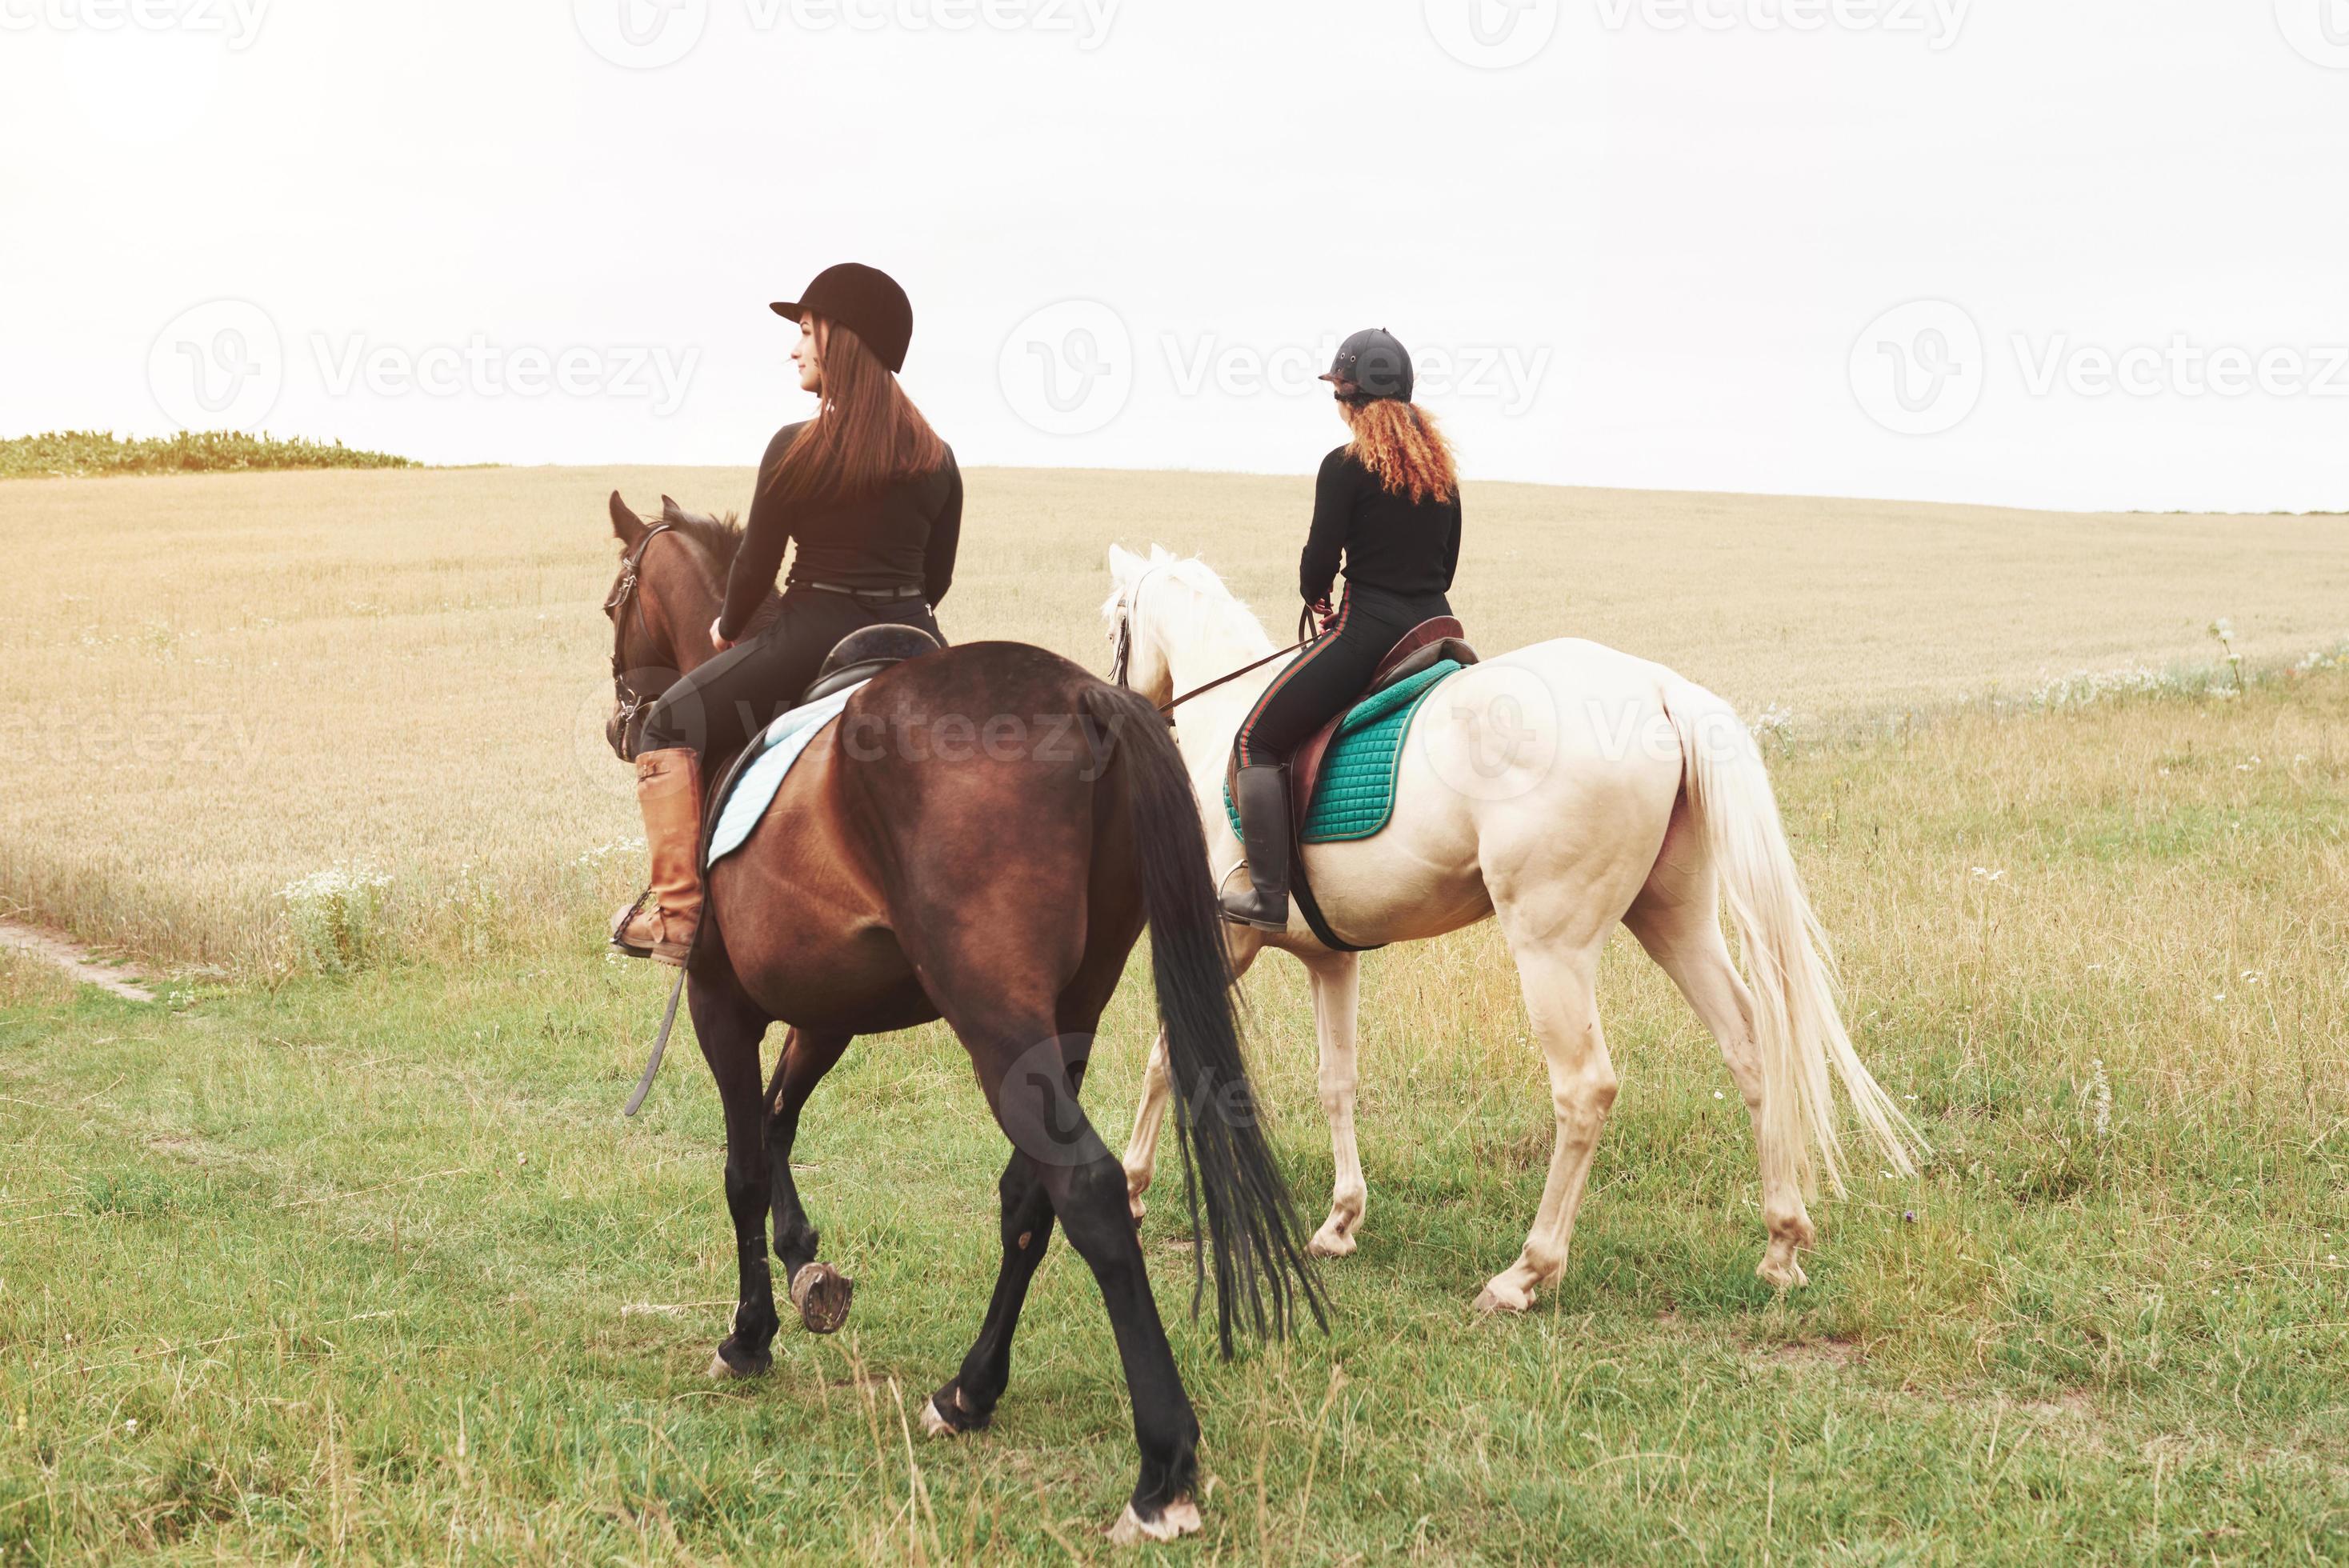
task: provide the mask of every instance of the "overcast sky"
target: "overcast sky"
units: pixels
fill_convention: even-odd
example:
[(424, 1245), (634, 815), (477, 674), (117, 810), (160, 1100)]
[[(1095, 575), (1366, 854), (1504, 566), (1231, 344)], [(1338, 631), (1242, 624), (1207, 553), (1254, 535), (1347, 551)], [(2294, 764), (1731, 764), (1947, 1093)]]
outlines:
[(458, 462), (753, 462), (774, 427), (808, 411), (783, 363), (795, 330), (766, 311), (831, 261), (869, 261), (905, 284), (917, 315), (905, 382), (966, 462), (1308, 471), (1341, 432), (1313, 375), (1345, 332), (1385, 325), (1420, 356), (1423, 401), (1447, 418), (1471, 476), (1624, 486), (1976, 500), (2077, 507), (2349, 509), (2349, 0), (0, 0), (0, 121), (6, 129), (0, 430), (259, 427)]

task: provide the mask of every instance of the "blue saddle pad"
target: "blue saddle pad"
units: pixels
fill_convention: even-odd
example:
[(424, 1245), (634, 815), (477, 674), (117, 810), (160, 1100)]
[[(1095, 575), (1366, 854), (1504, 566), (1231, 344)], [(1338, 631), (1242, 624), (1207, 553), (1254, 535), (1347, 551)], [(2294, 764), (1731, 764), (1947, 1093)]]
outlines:
[[(1341, 721), (1324, 757), (1309, 809), (1298, 837), (1306, 844), (1371, 838), (1391, 821), (1403, 744), (1418, 707), (1442, 681), (1465, 666), (1446, 659), (1358, 703)], [(1240, 823), (1226, 783), (1224, 801), (1236, 835)]]
[(716, 804), (718, 815), (710, 836), (705, 869), (740, 847), (758, 827), (789, 771), (818, 733), (839, 716), (849, 698), (866, 683), (861, 682), (779, 716), (754, 741), (751, 758), (741, 768), (723, 799)]

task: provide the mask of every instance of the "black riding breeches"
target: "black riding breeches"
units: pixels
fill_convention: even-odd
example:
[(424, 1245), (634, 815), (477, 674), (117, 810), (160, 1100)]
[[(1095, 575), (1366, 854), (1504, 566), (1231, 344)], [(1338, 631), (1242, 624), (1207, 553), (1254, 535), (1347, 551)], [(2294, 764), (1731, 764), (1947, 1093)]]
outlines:
[[(866, 626), (892, 624), (916, 626), (945, 642), (929, 607), (917, 598), (879, 603), (816, 589), (793, 588), (784, 593), (777, 618), (764, 629), (678, 678), (648, 709), (638, 745), (639, 753), (669, 747), (690, 747), (705, 760), (731, 754), (793, 704), (815, 678), (826, 655), (841, 639)], [(688, 634), (707, 635), (706, 630), (697, 629)]]
[(1441, 593), (1402, 595), (1349, 582), (1331, 626), (1278, 673), (1236, 734), (1234, 750), (1239, 767), (1281, 763), (1321, 726), (1361, 696), (1382, 659), (1406, 634), (1425, 620), (1453, 614)]

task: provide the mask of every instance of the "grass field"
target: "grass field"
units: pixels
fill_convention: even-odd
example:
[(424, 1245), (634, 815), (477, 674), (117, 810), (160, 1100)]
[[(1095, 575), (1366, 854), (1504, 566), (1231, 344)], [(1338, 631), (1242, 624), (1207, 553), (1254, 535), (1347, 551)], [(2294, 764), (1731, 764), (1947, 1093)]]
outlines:
[[(1778, 1300), (1752, 1276), (1763, 1243), (1745, 1115), (1703, 1030), (1629, 943), (1609, 951), (1600, 996), (1623, 1088), (1561, 1287), (1526, 1319), (1480, 1322), (1466, 1304), (1522, 1239), (1549, 1145), (1549, 1112), (1508, 967), (1488, 929), (1366, 961), (1361, 1130), (1371, 1202), (1361, 1252), (1332, 1268), (1334, 1331), (1222, 1364), (1181, 1312), (1192, 1265), (1164, 1202), (1144, 1230), (1215, 1477), (1199, 1556), (1232, 1561), (2303, 1561), (2349, 1553), (2349, 670), (2208, 679), (2220, 615), (2254, 666), (2287, 666), (2349, 633), (2349, 544), (2337, 520), (2082, 519), (1868, 504), (1501, 489), (1470, 493), (1480, 541), (1457, 600), (1488, 646), (1575, 630), (1664, 658), (1744, 705), (1796, 716), (1771, 754), (1792, 837), (1843, 961), (1860, 1049), (1936, 1147), (1928, 1172), (1823, 1203), (1809, 1289)], [(617, 1122), (660, 980), (595, 953), (596, 922), (635, 872), (628, 805), (591, 724), (605, 691), (603, 493), (722, 504), (742, 491), (734, 474), (492, 470), (16, 483), (0, 491), (16, 787), (0, 805), (0, 891), (150, 963), (166, 1004), (126, 1004), (0, 957), (0, 1561), (290, 1557), (344, 1561), (1091, 1560), (1132, 1475), (1133, 1441), (1099, 1298), (1064, 1247), (1043, 1265), (994, 1431), (949, 1448), (908, 1436), (907, 1418), (966, 1348), (992, 1274), (999, 1145), (955, 1043), (935, 1027), (860, 1043), (809, 1111), (801, 1184), (833, 1257), (863, 1285), (846, 1334), (781, 1338), (770, 1379), (718, 1389), (700, 1377), (733, 1296), (714, 1093), (688, 1051), (635, 1124)], [(980, 472), (950, 634), (1025, 635), (1098, 664), (1106, 541), (1200, 548), (1257, 602), (1278, 605), (1301, 480)], [(1309, 1209), (1330, 1179), (1299, 973), (1275, 959), (1250, 978), (1257, 1068), (1288, 1171)], [(1147, 1039), (1148, 981), (1136, 965), (1086, 1088), (1098, 1119), (1123, 1126)], [(321, 941), (286, 885), (337, 863), (387, 877), (349, 940)], [(2081, 705), (2070, 674), (2136, 666), (2178, 676)]]

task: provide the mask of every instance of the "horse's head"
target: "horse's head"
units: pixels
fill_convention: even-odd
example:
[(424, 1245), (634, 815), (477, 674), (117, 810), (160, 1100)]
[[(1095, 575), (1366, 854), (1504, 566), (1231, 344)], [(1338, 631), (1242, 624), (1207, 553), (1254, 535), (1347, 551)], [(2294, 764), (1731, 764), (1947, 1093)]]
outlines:
[(634, 757), (647, 708), (678, 678), (715, 654), (707, 631), (719, 612), (727, 574), (741, 537), (731, 518), (719, 520), (685, 511), (665, 495), (661, 517), (647, 520), (628, 508), (616, 490), (608, 502), (612, 524), (622, 552), (617, 573), (604, 605), (614, 624), (615, 709), (606, 725), (607, 740), (623, 761)]
[(1270, 651), (1273, 645), (1243, 603), (1234, 597), (1211, 568), (1196, 557), (1178, 557), (1154, 544), (1147, 559), (1112, 544), (1108, 554), (1113, 591), (1102, 608), (1114, 652), (1113, 677), (1156, 705), (1170, 703), (1175, 695), (1176, 669), (1217, 673)]

